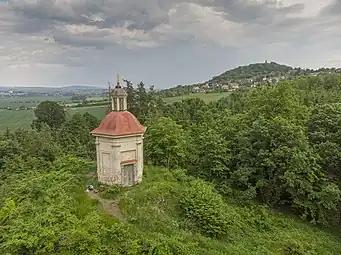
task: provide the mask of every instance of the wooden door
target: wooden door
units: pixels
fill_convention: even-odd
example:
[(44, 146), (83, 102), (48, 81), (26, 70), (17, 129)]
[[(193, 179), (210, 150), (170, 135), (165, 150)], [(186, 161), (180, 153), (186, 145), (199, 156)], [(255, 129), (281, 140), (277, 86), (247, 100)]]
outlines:
[(134, 164), (128, 164), (123, 166), (123, 175), (122, 177), (123, 183), (121, 184), (126, 185), (133, 185), (135, 183)]

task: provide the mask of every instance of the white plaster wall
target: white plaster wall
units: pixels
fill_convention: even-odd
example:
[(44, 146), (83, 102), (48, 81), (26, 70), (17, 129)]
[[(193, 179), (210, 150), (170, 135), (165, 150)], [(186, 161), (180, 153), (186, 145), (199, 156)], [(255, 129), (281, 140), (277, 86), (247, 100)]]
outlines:
[(133, 160), (137, 160), (136, 153), (136, 148), (132, 150), (122, 151), (121, 152), (121, 161)]
[(141, 135), (136, 136), (108, 137), (100, 136), (96, 138), (97, 162), (98, 181), (107, 184), (126, 185), (122, 183), (121, 161), (129, 160), (136, 160), (136, 167), (135, 178), (137, 182), (141, 182), (143, 173), (143, 139)]
[(137, 181), (140, 182), (142, 181), (143, 169), (144, 165), (143, 152), (143, 139), (141, 136), (141, 140), (140, 138), (138, 142), (137, 140), (137, 174), (136, 172)]

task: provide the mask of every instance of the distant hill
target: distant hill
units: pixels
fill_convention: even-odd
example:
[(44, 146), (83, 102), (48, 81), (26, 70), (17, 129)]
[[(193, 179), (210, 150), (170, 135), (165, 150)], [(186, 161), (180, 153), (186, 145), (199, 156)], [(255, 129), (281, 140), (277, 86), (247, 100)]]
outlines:
[(94, 86), (77, 85), (71, 85), (73, 86), (69, 86), (61, 87), (62, 90), (101, 90), (106, 89), (106, 88)]
[(260, 81), (264, 78), (271, 77), (279, 77), (287, 75), (295, 69), (289, 66), (284, 65), (273, 62), (266, 62), (264, 63), (257, 63), (238, 67), (227, 71), (219, 75), (214, 77), (208, 81), (209, 83), (213, 82), (218, 83), (225, 83), (229, 81), (235, 82), (239, 82), (245, 80), (253, 80)]
[(292, 67), (274, 62), (267, 62), (262, 63), (257, 63), (241, 66), (227, 71), (221, 74), (210, 79), (207, 83), (213, 83), (224, 84), (229, 82), (233, 82), (237, 83), (241, 85), (249, 85), (267, 80), (275, 79), (277, 81), (281, 79), (288, 79), (294, 77), (308, 75), (314, 75), (323, 74), (340, 70), (335, 68), (321, 68), (316, 70), (312, 69), (305, 69), (298, 67)]
[(232, 90), (244, 87), (253, 87), (262, 84), (275, 84), (282, 80), (286, 80), (301, 76), (315, 76), (338, 72), (341, 73), (341, 68), (322, 68), (314, 70), (315, 69), (305, 69), (298, 67), (292, 67), (274, 62), (266, 61), (262, 63), (257, 63), (241, 66), (227, 71), (210, 79), (207, 82), (188, 85), (178, 85), (175, 87), (159, 91), (159, 94), (167, 97), (178, 96), (195, 92), (215, 92), (225, 90)]

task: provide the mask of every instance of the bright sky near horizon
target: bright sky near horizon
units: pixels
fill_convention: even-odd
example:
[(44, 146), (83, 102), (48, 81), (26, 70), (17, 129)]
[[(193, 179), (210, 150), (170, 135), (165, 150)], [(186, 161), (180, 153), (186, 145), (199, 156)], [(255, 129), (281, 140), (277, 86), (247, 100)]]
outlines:
[(257, 62), (271, 61), (306, 68), (316, 68), (324, 66), (332, 66), (341, 67), (341, 0), (184, 0), (103, 0), (99, 1), (89, 0), (0, 0), (0, 86), (13, 86), (18, 85), (35, 86), (84, 85), (97, 85), (106, 87), (108, 80), (115, 81), (116, 73), (136, 83), (142, 80), (148, 85), (153, 84), (158, 88), (204, 81), (235, 66)]

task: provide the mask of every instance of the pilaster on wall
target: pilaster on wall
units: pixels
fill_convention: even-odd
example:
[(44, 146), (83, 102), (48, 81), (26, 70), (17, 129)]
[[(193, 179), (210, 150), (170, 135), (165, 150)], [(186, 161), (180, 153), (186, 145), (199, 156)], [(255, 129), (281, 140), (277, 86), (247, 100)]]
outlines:
[(121, 111), (119, 102), (119, 98), (117, 97), (116, 99), (117, 111)]
[(124, 107), (123, 105), (124, 109), (122, 110), (126, 111), (127, 109), (127, 97), (124, 97)]
[(111, 106), (112, 111), (115, 111), (115, 105), (113, 97), (111, 100), (112, 108)]
[(142, 181), (143, 171), (143, 141), (142, 136), (141, 139), (140, 137), (136, 143), (137, 147), (136, 154), (137, 152), (137, 161), (136, 172), (137, 182), (141, 182)]
[(111, 182), (114, 184), (121, 184), (122, 180), (121, 173), (121, 163), (120, 165), (121, 157), (121, 145), (119, 144), (114, 144), (112, 145), (113, 153), (112, 166), (113, 170), (111, 178)]
[(100, 153), (99, 146), (100, 144), (99, 139), (97, 136), (95, 141), (96, 149), (96, 155), (97, 163), (96, 161), (97, 165), (97, 172), (99, 176), (99, 172), (101, 171), (101, 166), (100, 162), (101, 164)]

